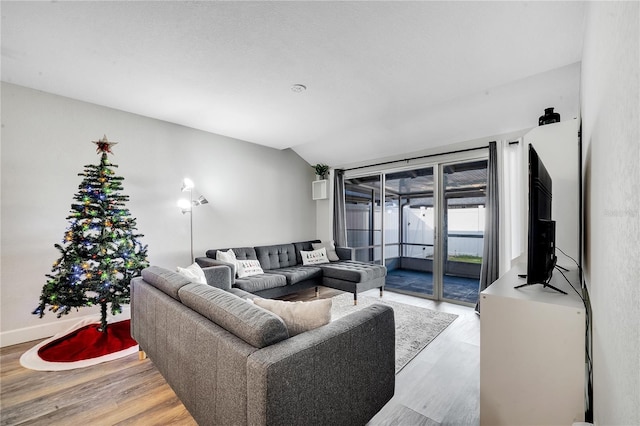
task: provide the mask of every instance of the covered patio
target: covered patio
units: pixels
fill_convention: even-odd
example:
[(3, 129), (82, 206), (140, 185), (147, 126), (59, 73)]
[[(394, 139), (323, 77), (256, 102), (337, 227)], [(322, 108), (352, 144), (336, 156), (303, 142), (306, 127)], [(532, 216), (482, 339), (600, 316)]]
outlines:
[[(347, 218), (347, 238), (349, 246), (355, 249), (355, 259), (384, 264), (388, 270), (386, 288), (389, 290), (472, 305), (477, 302), (483, 245), (487, 163), (485, 159), (435, 166), (431, 166), (345, 180), (345, 194)], [(434, 271), (440, 271), (442, 280), (434, 280)], [(434, 261), (441, 258), (440, 268), (434, 268)], [(438, 248), (436, 237), (438, 233), (443, 236)], [(434, 287), (434, 282), (443, 285)]]

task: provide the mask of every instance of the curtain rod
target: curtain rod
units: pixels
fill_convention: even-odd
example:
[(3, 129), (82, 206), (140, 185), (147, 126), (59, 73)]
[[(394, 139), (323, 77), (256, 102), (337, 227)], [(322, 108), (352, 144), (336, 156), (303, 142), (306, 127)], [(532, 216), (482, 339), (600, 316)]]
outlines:
[(395, 160), (383, 162), (367, 165), (343, 169), (344, 171), (348, 171), (366, 168), (379, 166), (391, 164), (395, 163), (406, 162), (413, 160), (421, 159), (444, 155), (461, 153), (466, 152), (484, 149), (488, 149), (488, 146), (482, 146), (478, 147), (458, 150), (440, 153), (420, 156), (403, 159), (399, 160)]

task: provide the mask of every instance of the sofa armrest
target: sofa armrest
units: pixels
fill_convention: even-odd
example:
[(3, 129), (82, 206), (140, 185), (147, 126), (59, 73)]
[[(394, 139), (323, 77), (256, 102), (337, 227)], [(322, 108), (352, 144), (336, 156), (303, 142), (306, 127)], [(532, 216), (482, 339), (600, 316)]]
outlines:
[(228, 267), (223, 265), (215, 266), (206, 267), (202, 268), (208, 285), (219, 288), (225, 290), (230, 290), (232, 285), (231, 280), (231, 272)]
[(207, 257), (195, 257), (195, 262), (203, 269), (207, 267), (218, 266), (223, 266), (229, 268), (230, 272), (230, 283), (232, 287), (235, 282), (235, 265), (230, 263), (211, 258)]
[(353, 256), (352, 251), (353, 253), (353, 249), (349, 247), (336, 247), (336, 253), (340, 259), (341, 260), (352, 260)]
[[(316, 425), (339, 424), (366, 424), (394, 395), (395, 377), (395, 330), (393, 309), (387, 305), (375, 304), (318, 328), (295, 336), (255, 352), (247, 360), (247, 418), (249, 424), (287, 425), (294, 424)], [(302, 401), (298, 405), (291, 401)]]

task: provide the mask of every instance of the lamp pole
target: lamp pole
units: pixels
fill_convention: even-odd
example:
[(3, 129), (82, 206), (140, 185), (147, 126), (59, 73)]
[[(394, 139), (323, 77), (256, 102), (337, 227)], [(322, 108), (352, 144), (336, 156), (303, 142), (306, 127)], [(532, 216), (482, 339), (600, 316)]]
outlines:
[(191, 262), (193, 263), (195, 259), (194, 260), (193, 247), (193, 209), (194, 205), (193, 200), (193, 189), (189, 190), (190, 196), (190, 207), (189, 211), (190, 217), (190, 244)]
[(186, 178), (183, 181), (182, 192), (188, 191), (190, 195), (189, 200), (184, 199), (180, 199), (177, 204), (182, 210), (183, 215), (188, 212), (190, 216), (190, 250), (191, 260), (192, 264), (195, 261), (193, 247), (193, 208), (196, 206), (208, 203), (208, 200), (202, 195), (196, 200), (194, 200), (193, 195), (194, 184), (190, 179)]

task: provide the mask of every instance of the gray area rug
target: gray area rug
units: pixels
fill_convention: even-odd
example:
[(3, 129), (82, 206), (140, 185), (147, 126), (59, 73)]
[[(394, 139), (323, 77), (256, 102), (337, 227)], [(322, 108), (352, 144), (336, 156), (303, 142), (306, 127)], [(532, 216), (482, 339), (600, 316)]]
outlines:
[(456, 319), (457, 315), (385, 300), (372, 297), (358, 296), (358, 305), (353, 305), (353, 296), (350, 292), (332, 297), (332, 321), (375, 303), (381, 303), (391, 306), (394, 310), (396, 333), (396, 374), (449, 325)]

